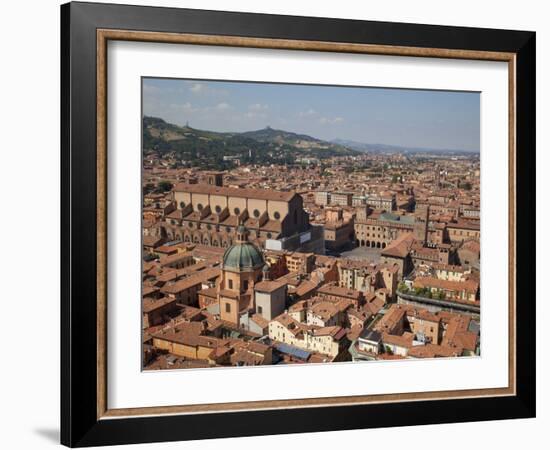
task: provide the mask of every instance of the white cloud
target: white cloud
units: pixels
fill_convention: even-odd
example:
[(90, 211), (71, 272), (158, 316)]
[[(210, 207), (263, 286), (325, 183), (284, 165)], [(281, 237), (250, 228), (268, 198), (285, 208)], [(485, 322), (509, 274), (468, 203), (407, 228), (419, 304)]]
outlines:
[(203, 84), (197, 83), (193, 83), (189, 89), (192, 93), (198, 94), (205, 91), (205, 87)]
[(269, 109), (268, 105), (267, 104), (263, 104), (258, 103), (254, 104), (249, 105), (248, 109), (251, 111), (265, 111)]
[(159, 87), (152, 85), (144, 83), (143, 86), (143, 93), (147, 95), (147, 94), (154, 95), (158, 95), (161, 91), (161, 89)]
[(345, 120), (341, 117), (329, 118), (325, 117), (321, 117), (319, 120), (320, 123), (323, 124), (333, 125), (334, 124), (342, 123)]
[(305, 111), (302, 111), (298, 113), (299, 117), (308, 117), (315, 116), (317, 113), (317, 111), (312, 108), (310, 108)]
[(214, 97), (226, 97), (229, 93), (227, 90), (215, 87), (215, 85), (208, 83), (202, 83), (194, 82), (196, 83), (191, 83), (188, 89), (192, 94), (196, 95)]
[(224, 111), (230, 109), (231, 107), (228, 103), (224, 102), (220, 102), (222, 103), (218, 103), (215, 107), (216, 110), (220, 111)]
[(193, 107), (193, 106), (190, 102), (187, 102), (183, 103), (172, 103), (168, 105), (170, 109), (177, 111), (191, 112), (195, 112), (199, 110), (198, 109)]

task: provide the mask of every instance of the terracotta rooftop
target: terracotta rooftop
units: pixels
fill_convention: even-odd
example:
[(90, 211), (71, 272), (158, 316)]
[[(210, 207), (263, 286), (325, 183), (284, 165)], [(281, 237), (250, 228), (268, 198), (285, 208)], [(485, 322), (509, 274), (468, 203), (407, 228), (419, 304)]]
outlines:
[(228, 187), (207, 185), (208, 184), (192, 184), (180, 183), (175, 186), (174, 191), (179, 192), (185, 192), (201, 194), (218, 195), (265, 200), (281, 201), (289, 202), (296, 194), (295, 192), (283, 192), (265, 189), (232, 188)]
[(259, 282), (254, 285), (254, 289), (255, 291), (271, 293), (271, 292), (275, 291), (284, 286), (286, 286), (286, 282), (284, 280), (278, 281), (280, 280), (275, 280), (273, 281), (263, 281)]
[(456, 281), (440, 279), (433, 277), (417, 277), (414, 282), (413, 286), (422, 288), (427, 287), (440, 289), (452, 291), (465, 291), (473, 294), (476, 293), (479, 287), (479, 283), (474, 280), (460, 281)]
[(404, 258), (407, 256), (411, 249), (414, 242), (414, 237), (412, 233), (403, 234), (395, 240), (383, 250), (381, 254), (385, 256)]

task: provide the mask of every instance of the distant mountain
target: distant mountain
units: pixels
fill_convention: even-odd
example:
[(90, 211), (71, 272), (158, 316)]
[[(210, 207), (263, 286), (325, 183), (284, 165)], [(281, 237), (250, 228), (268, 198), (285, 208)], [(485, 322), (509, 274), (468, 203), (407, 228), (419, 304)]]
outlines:
[(321, 140), (310, 136), (270, 128), (242, 133), (225, 132), (216, 132), (171, 124), (160, 118), (145, 116), (143, 120), (143, 153), (154, 151), (164, 154), (172, 153), (179, 159), (191, 164), (199, 164), (206, 167), (226, 168), (231, 165), (232, 158), (236, 158), (245, 163), (293, 163), (298, 159), (306, 157), (313, 157), (321, 159), (334, 156), (356, 155), (360, 152), (339, 144)]
[(385, 153), (393, 153), (397, 152), (410, 153), (440, 153), (461, 155), (464, 154), (474, 154), (479, 152), (462, 150), (460, 149), (438, 149), (418, 147), (410, 147), (393, 145), (383, 144), (378, 144), (366, 143), (343, 139), (335, 139), (330, 142), (340, 145), (362, 152)]

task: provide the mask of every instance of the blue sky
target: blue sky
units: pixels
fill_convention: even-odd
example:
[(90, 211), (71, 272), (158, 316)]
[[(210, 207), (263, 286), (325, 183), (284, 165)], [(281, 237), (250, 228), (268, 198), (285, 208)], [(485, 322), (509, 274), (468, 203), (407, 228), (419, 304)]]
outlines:
[(188, 121), (191, 127), (209, 130), (243, 132), (268, 127), (306, 134), (322, 139), (330, 140), (338, 138), (361, 142), (414, 147), (479, 151), (480, 137), (480, 93), (351, 87), (215, 81), (162, 79), (144, 78), (143, 83), (143, 114), (160, 117), (171, 123), (183, 125)]

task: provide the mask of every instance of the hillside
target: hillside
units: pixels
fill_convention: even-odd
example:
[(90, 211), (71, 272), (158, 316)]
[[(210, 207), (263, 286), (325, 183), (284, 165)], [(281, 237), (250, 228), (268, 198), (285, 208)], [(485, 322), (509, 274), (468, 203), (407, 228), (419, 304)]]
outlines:
[(303, 141), (306, 142), (324, 142), (320, 140), (307, 135), (290, 132), (282, 130), (278, 130), (267, 126), (266, 128), (259, 130), (241, 133), (241, 135), (263, 142), (283, 143), (292, 144)]
[(323, 159), (334, 156), (356, 155), (358, 152), (341, 145), (324, 141), (308, 136), (280, 130), (275, 130), (268, 127), (261, 130), (239, 133), (222, 133), (171, 124), (160, 118), (144, 116), (143, 121), (143, 154), (153, 151), (163, 154), (173, 153), (176, 159), (181, 160), (183, 165), (199, 165), (209, 168), (224, 169), (229, 168), (234, 164), (232, 160), (239, 159), (241, 163), (269, 164), (274, 163), (293, 164), (297, 159), (308, 157)]

